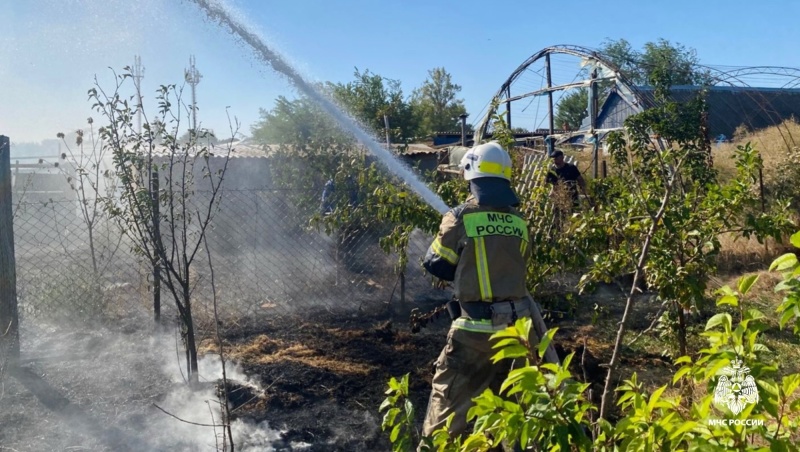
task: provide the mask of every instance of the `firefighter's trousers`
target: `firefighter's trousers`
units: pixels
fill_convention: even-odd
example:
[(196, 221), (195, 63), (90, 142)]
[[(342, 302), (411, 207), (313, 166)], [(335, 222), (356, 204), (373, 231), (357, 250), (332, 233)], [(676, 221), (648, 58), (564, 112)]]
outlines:
[[(450, 415), (456, 413), (449, 429), (452, 435), (459, 435), (465, 432), (467, 425), (466, 413), (473, 405), (472, 399), (481, 394), (487, 388), (491, 388), (496, 395), (513, 364), (511, 359), (505, 359), (493, 364), (491, 358), (499, 350), (491, 348), (495, 341), (490, 341), (491, 332), (471, 331), (457, 327), (458, 319), (449, 330), (446, 344), (436, 362), (431, 393), (422, 433), (426, 436), (443, 426)], [(511, 322), (507, 316), (501, 315), (492, 319), (495, 331), (504, 329)], [(530, 312), (527, 307), (518, 313), (520, 317), (530, 317)], [(538, 343), (538, 339), (532, 329), (530, 339), (532, 344)]]

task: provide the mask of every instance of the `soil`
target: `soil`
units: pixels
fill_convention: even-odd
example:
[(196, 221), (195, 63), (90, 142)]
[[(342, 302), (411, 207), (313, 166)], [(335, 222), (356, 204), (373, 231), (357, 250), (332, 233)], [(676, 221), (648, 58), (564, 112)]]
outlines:
[[(238, 407), (238, 416), (256, 423), (268, 421), (270, 426), (281, 429), (281, 441), (272, 445), (277, 450), (292, 450), (292, 444), (302, 443), (309, 444), (312, 451), (365, 451), (390, 450), (391, 446), (380, 430), (382, 414), (378, 412), (389, 379), (410, 373), (410, 391), (420, 424), (427, 402), (434, 361), (444, 344), (447, 326), (443, 320), (430, 325), (420, 333), (412, 334), (407, 325), (397, 323), (386, 314), (371, 317), (344, 315), (338, 318), (310, 319), (286, 327), (287, 322), (280, 322), (242, 333), (236, 338), (230, 339), (229, 357), (240, 362), (245, 374), (258, 377), (260, 385), (265, 388), (264, 395)], [(235, 401), (246, 397), (234, 396)]]
[[(273, 446), (278, 450), (293, 450), (292, 444), (307, 443), (313, 451), (365, 451), (390, 450), (391, 446), (380, 429), (382, 413), (377, 412), (389, 379), (410, 373), (409, 388), (416, 411), (417, 426), (421, 426), (427, 404), (434, 362), (444, 344), (449, 321), (443, 318), (430, 323), (418, 333), (412, 333), (407, 322), (408, 312), (364, 316), (319, 314), (301, 321), (274, 321), (228, 338), (228, 352), (231, 359), (238, 361), (248, 375), (257, 376), (266, 393), (238, 407), (236, 415), (257, 423), (268, 420), (270, 426), (281, 429), (281, 441)], [(604, 287), (575, 301), (581, 308), (561, 318), (549, 318), (548, 325), (559, 329), (554, 341), (560, 357), (575, 353), (570, 370), (580, 379), (592, 383), (591, 397), (598, 403), (606, 371), (600, 364), (610, 359), (612, 327), (624, 308), (624, 299), (613, 287)], [(671, 364), (659, 354), (642, 354), (625, 347), (622, 356), (623, 376), (637, 370), (644, 380), (660, 381), (668, 375)], [(657, 308), (643, 296), (631, 322), (634, 329), (640, 331), (649, 326)], [(593, 304), (603, 305), (604, 318), (592, 325)], [(205, 350), (214, 349), (208, 343)]]

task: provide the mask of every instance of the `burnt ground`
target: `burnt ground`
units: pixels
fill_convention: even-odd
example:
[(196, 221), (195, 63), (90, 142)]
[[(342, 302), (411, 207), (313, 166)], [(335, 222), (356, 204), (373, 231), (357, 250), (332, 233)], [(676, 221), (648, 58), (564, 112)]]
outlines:
[[(449, 321), (441, 317), (417, 334), (410, 331), (406, 311), (389, 315), (320, 314), (301, 320), (271, 322), (227, 338), (229, 356), (240, 363), (246, 374), (258, 379), (266, 393), (239, 406), (245, 397), (237, 396), (237, 416), (256, 422), (268, 421), (270, 426), (281, 429), (281, 440), (272, 444), (279, 450), (292, 450), (291, 443), (311, 444), (309, 450), (330, 451), (373, 451), (391, 449), (386, 437), (380, 430), (382, 414), (378, 412), (389, 379), (410, 373), (410, 392), (416, 411), (417, 425), (421, 425), (430, 389), (432, 366), (444, 343)], [(561, 358), (575, 352), (571, 371), (578, 378), (592, 383), (591, 397), (598, 402), (606, 370), (600, 365), (609, 359), (618, 320), (625, 300), (615, 287), (608, 286), (582, 296), (555, 291), (544, 301), (549, 326), (559, 328), (554, 342)], [(659, 353), (645, 352), (636, 348), (624, 347), (622, 356), (623, 376), (636, 371), (642, 380), (653, 384), (663, 384), (671, 371), (671, 363)], [(641, 297), (631, 322), (632, 331), (642, 331), (650, 325), (658, 309), (647, 295)]]
[[(268, 421), (271, 427), (281, 429), (281, 440), (272, 444), (278, 450), (292, 450), (291, 443), (311, 444), (310, 450), (329, 451), (366, 451), (389, 450), (391, 446), (380, 431), (382, 415), (377, 412), (389, 379), (410, 373), (410, 390), (420, 424), (427, 402), (433, 362), (444, 344), (447, 325), (441, 320), (419, 333), (413, 334), (398, 314), (392, 319), (388, 315), (356, 316), (344, 314), (340, 316), (323, 316), (296, 322), (278, 322), (228, 339), (230, 358), (239, 362), (244, 372), (257, 380), (265, 390), (264, 395), (242, 405), (237, 411), (239, 416), (257, 423)], [(233, 396), (239, 401), (247, 397)]]
[[(237, 451), (255, 450), (368, 451), (390, 450), (390, 444), (380, 429), (382, 414), (378, 412), (389, 379), (410, 373), (410, 390), (418, 426), (422, 421), (430, 389), (432, 366), (444, 343), (449, 321), (442, 317), (416, 333), (412, 333), (407, 318), (411, 307), (425, 311), (438, 305), (434, 301), (388, 312), (307, 312), (302, 316), (260, 319), (247, 326), (239, 324), (224, 329), (227, 356), (240, 367), (231, 369), (233, 394), (230, 398), (238, 424)], [(198, 388), (189, 391), (182, 381), (175, 334), (155, 336), (144, 321), (128, 318), (111, 327), (68, 328), (63, 325), (44, 325), (25, 332), (24, 355), (28, 356), (20, 373), (0, 379), (0, 447), (20, 451), (61, 450), (171, 450), (216, 450), (212, 432), (206, 427), (191, 427), (154, 408), (154, 403), (180, 418), (208, 424), (210, 407), (215, 401), (214, 378), (208, 379)], [(559, 327), (555, 340), (560, 356), (575, 352), (572, 369), (577, 378), (593, 382), (593, 398), (598, 399), (605, 371), (599, 364), (607, 361), (624, 301), (616, 289), (602, 288), (588, 295), (569, 294), (568, 285), (557, 287), (541, 298), (551, 327)], [(648, 385), (663, 384), (671, 366), (666, 358), (640, 347), (624, 348), (622, 376), (636, 370)], [(641, 331), (649, 326), (658, 307), (643, 295), (631, 322), (632, 330)], [(201, 375), (214, 375), (213, 364), (206, 373), (202, 364), (214, 356), (214, 345), (204, 341), (199, 349), (207, 355), (201, 364)], [(649, 334), (646, 339), (652, 343), (657, 335)], [(255, 385), (242, 384), (248, 377)]]

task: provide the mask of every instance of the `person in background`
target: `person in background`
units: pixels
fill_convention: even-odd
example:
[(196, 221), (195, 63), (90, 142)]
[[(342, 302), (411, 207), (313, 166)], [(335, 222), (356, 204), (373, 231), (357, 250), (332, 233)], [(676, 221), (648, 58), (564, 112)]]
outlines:
[[(337, 188), (333, 178), (331, 178), (324, 184), (320, 206), (320, 214), (325, 215), (330, 214), (336, 207), (335, 193)], [(349, 205), (353, 207), (357, 206), (359, 201), (359, 191), (356, 179), (352, 176), (348, 176), (346, 179), (346, 187), (349, 197)]]
[[(511, 366), (510, 359), (492, 363), (491, 358), (497, 351), (489, 339), (492, 334), (513, 324), (519, 318), (531, 316), (531, 308), (526, 285), (526, 265), (530, 252), (528, 226), (517, 209), (519, 201), (510, 184), (512, 162), (508, 153), (495, 141), (472, 148), (464, 155), (460, 165), (465, 180), (469, 182), (471, 194), (464, 203), (450, 210), (443, 216), (438, 233), (426, 254), (423, 265), (428, 272), (440, 279), (454, 282), (454, 300), (448, 304), (448, 311), (453, 320), (444, 348), (436, 361), (431, 393), (422, 432), (426, 437), (443, 426), (450, 415), (454, 415), (450, 428), (451, 434), (462, 435), (467, 427), (467, 414), (473, 399), (490, 387), (497, 393)], [(532, 333), (531, 344), (539, 340)]]
[(576, 165), (565, 162), (563, 151), (555, 150), (551, 155), (553, 162), (547, 175), (546, 179), (548, 183), (554, 186), (558, 184), (563, 184), (568, 191), (574, 204), (578, 204), (579, 194), (579, 188), (581, 193), (586, 193), (586, 185), (585, 181)]

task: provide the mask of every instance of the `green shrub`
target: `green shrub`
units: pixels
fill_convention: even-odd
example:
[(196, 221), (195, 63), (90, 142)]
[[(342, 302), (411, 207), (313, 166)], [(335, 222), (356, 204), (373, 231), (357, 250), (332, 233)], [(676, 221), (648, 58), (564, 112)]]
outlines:
[[(616, 389), (620, 414), (615, 423), (592, 420), (597, 407), (586, 398), (588, 384), (579, 382), (568, 371), (572, 354), (560, 364), (537, 364), (529, 358), (526, 365), (511, 372), (497, 395), (489, 389), (476, 398), (467, 418), (474, 422), (473, 432), (462, 438), (451, 438), (445, 426), (428, 438), (421, 438), (423, 449), (439, 451), (484, 451), (504, 443), (527, 450), (666, 451), (722, 451), (733, 450), (800, 451), (800, 374), (777, 375), (777, 363), (759, 339), (766, 328), (764, 313), (746, 304), (746, 297), (758, 277), (746, 276), (740, 279), (736, 288), (722, 288), (716, 303), (719, 312), (708, 320), (703, 335), (708, 345), (696, 357), (684, 356), (676, 360), (672, 383), (648, 393), (635, 373)], [(415, 447), (413, 409), (408, 398), (408, 375), (399, 382), (394, 378), (380, 410), (388, 410), (383, 427), (391, 430), (394, 450), (411, 450)], [(774, 289), (786, 295), (777, 309), (781, 328), (791, 325), (796, 335), (800, 336), (800, 267), (796, 254), (788, 253), (775, 260), (770, 269), (783, 273), (783, 279)], [(550, 331), (536, 351), (524, 340), (531, 328), (530, 319), (521, 319), (513, 326), (492, 336), (498, 351), (494, 360), (540, 356), (555, 331)], [(746, 394), (727, 384), (747, 387), (750, 381), (757, 385), (757, 401), (727, 396), (719, 387), (732, 389), (735, 394)], [(694, 386), (707, 388), (704, 396), (695, 399), (680, 389)], [(791, 237), (792, 244), (800, 249), (799, 231)], [(742, 402), (738, 406), (729, 400)]]

